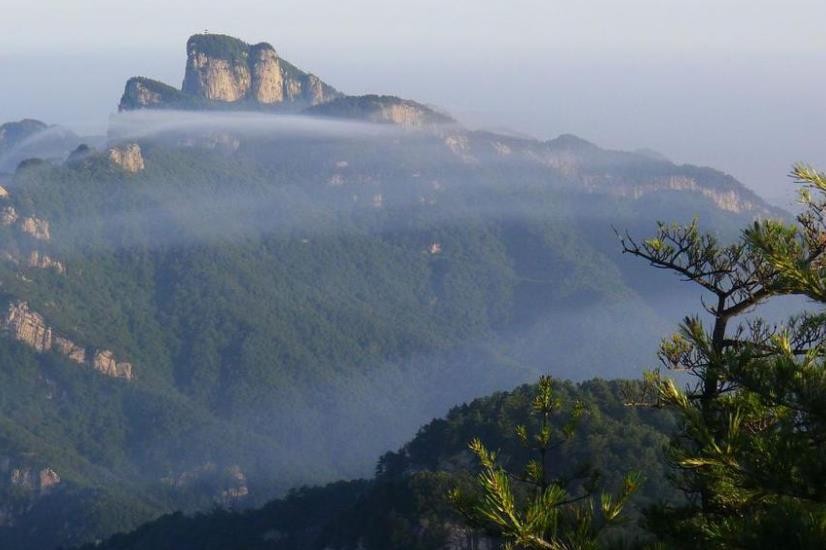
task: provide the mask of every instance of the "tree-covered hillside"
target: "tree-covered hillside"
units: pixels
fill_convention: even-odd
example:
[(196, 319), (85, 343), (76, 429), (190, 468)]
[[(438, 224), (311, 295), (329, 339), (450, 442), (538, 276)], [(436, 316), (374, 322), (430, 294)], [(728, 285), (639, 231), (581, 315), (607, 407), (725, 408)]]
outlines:
[[(169, 514), (128, 534), (113, 537), (94, 548), (117, 550), (166, 549), (379, 549), (401, 549), (474, 548), (473, 544), (483, 544), (486, 535), (463, 527), (462, 518), (447, 500), (448, 491), (453, 487), (471, 487), (475, 461), (467, 446), (472, 437), (483, 437), (513, 469), (523, 464), (526, 456), (513, 434), (513, 426), (528, 422), (535, 386), (522, 386), (511, 392), (501, 392), (452, 409), (445, 418), (432, 421), (398, 451), (384, 455), (378, 463), (376, 477), (368, 481), (337, 482), (326, 486), (293, 490), (285, 499), (274, 501), (259, 509), (241, 512), (214, 511), (191, 516)], [(574, 477), (586, 465), (602, 474), (600, 484), (611, 488), (622, 482), (622, 472), (638, 468), (645, 476), (641, 490), (631, 501), (631, 518), (635, 519), (641, 509), (661, 501), (679, 502), (680, 496), (668, 483), (663, 447), (674, 427), (674, 418), (666, 411), (628, 407), (622, 400), (625, 382), (594, 380), (577, 385), (555, 384), (562, 399), (582, 401), (586, 412), (576, 434), (568, 443), (556, 449), (548, 461), (559, 477)], [(646, 540), (632, 521), (612, 533), (617, 539)]]
[[(636, 375), (650, 361), (659, 337), (683, 309), (678, 293), (663, 303), (662, 281), (620, 258), (611, 226), (637, 228), (661, 218), (687, 220), (698, 214), (723, 236), (755, 217), (776, 214), (734, 180), (709, 169), (681, 166), (639, 155), (604, 151), (572, 137), (542, 142), (448, 128), (411, 131), (360, 123), (246, 114), (169, 113), (124, 115), (112, 121), (112, 149), (75, 155), (65, 163), (26, 161), (3, 184), (9, 195), (0, 199), (0, 287), (5, 305), (0, 414), (7, 451), (1, 458), (0, 537), (42, 546), (89, 541), (171, 510), (256, 505), (297, 485), (366, 475), (378, 454), (402, 444), (418, 427), (456, 403), (531, 380), (543, 373), (576, 380)], [(64, 504), (91, 494), (105, 494), (112, 504), (94, 508)], [(62, 524), (42, 520), (53, 507), (68, 517)]]

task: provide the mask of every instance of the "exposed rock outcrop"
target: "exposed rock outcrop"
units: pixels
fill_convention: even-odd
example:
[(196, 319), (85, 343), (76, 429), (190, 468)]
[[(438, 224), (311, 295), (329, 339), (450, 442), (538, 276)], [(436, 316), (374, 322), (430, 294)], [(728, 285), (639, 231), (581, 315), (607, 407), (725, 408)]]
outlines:
[(36, 250), (30, 252), (27, 262), (28, 267), (43, 269), (52, 269), (58, 273), (62, 274), (65, 273), (65, 266), (62, 261), (56, 260), (45, 254), (43, 254)]
[(24, 343), (40, 352), (55, 351), (65, 356), (73, 362), (90, 366), (105, 375), (128, 380), (134, 380), (133, 366), (129, 363), (118, 361), (111, 350), (98, 350), (92, 355), (90, 360), (85, 348), (75, 343), (64, 336), (55, 333), (40, 314), (30, 310), (26, 302), (18, 301), (10, 304), (5, 317), (0, 320), (0, 329), (4, 330), (14, 339)]
[(302, 71), (279, 57), (274, 48), (266, 43), (251, 45), (233, 37), (215, 34), (201, 34), (190, 37), (187, 43), (187, 62), (182, 88), (178, 90), (160, 82), (140, 77), (134, 77), (127, 82), (120, 104), (120, 110), (148, 108), (219, 108), (234, 104), (268, 107), (293, 105), (298, 108), (319, 104), (341, 96), (336, 90), (313, 75)]
[(85, 347), (83, 348), (67, 338), (60, 336), (55, 336), (53, 344), (54, 349), (71, 360), (79, 364), (85, 364), (87, 360)]
[(245, 59), (227, 59), (212, 57), (194, 48), (190, 48), (185, 78), (182, 91), (188, 94), (196, 95), (212, 101), (235, 102), (245, 98), (251, 87), (252, 81), (249, 66)]
[(453, 119), (426, 106), (414, 101), (402, 99), (394, 96), (364, 95), (340, 97), (329, 102), (307, 109), (306, 113), (312, 115), (339, 118), (363, 120), (371, 122), (387, 123), (410, 128), (416, 128), (455, 123)]
[(249, 495), (249, 491), (247, 478), (240, 466), (233, 465), (222, 468), (212, 462), (208, 462), (189, 470), (161, 478), (162, 482), (178, 489), (185, 488), (194, 484), (202, 485), (211, 485), (216, 488), (215, 499), (224, 505), (235, 504)]
[(49, 222), (47, 220), (31, 216), (23, 218), (20, 224), (20, 229), (24, 232), (39, 240), (50, 240)]
[(645, 184), (624, 187), (617, 190), (620, 195), (638, 198), (650, 193), (667, 190), (684, 191), (691, 191), (699, 194), (711, 200), (719, 209), (735, 213), (740, 213), (748, 211), (756, 211), (762, 209), (762, 205), (755, 200), (750, 200), (733, 189), (714, 189), (699, 184), (696, 179), (681, 175), (676, 175)]
[(134, 174), (144, 170), (145, 166), (144, 160), (140, 146), (135, 143), (130, 143), (109, 148), (106, 153), (111, 162), (122, 169), (126, 172)]
[(14, 468), (11, 472), (9, 480), (10, 484), (13, 486), (28, 490), (34, 490), (34, 478), (30, 468)]
[(243, 499), (249, 495), (249, 491), (246, 476), (242, 470), (238, 465), (233, 465), (226, 469), (227, 481), (227, 487), (221, 493), (221, 499), (225, 505), (233, 503)]
[(127, 362), (118, 362), (110, 350), (102, 350), (95, 353), (92, 363), (93, 368), (106, 375), (117, 378), (124, 378), (130, 381), (133, 377), (133, 368), (131, 364)]
[(280, 61), (274, 49), (265, 44), (252, 48), (250, 52), (252, 72), (251, 91), (252, 97), (260, 103), (267, 104), (278, 103), (284, 101), (285, 97), (284, 75), (281, 68)]
[(444, 142), (448, 149), (455, 155), (467, 163), (473, 163), (477, 161), (476, 157), (471, 154), (471, 148), (467, 135), (461, 134), (456, 134), (452, 135), (449, 135), (444, 138)]
[(0, 211), (0, 225), (8, 226), (13, 224), (18, 220), (18, 215), (14, 207), (10, 206), (4, 206)]
[(8, 480), (10, 485), (17, 487), (24, 490), (36, 492), (42, 495), (49, 492), (62, 482), (60, 475), (53, 469), (49, 467), (38, 470), (29, 466), (19, 466), (11, 469)]
[(51, 468), (44, 468), (38, 472), (38, 485), (39, 491), (43, 494), (50, 492), (55, 487), (60, 484), (62, 480), (57, 472)]
[(27, 302), (19, 302), (10, 304), (2, 327), (9, 331), (13, 338), (26, 344), (38, 351), (43, 352), (51, 349), (53, 341), (52, 329), (46, 325), (44, 318), (39, 314), (29, 310)]
[(142, 77), (133, 77), (128, 80), (120, 103), (119, 111), (149, 108), (155, 109), (172, 108), (179, 108), (183, 109), (196, 107), (194, 98), (183, 93), (179, 90), (162, 82)]

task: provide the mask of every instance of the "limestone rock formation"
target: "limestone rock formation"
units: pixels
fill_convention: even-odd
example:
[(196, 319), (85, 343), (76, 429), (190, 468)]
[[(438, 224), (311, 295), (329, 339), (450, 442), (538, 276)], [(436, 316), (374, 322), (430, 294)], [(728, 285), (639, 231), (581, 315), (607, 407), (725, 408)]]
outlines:
[(193, 99), (175, 88), (158, 81), (142, 77), (133, 77), (128, 80), (120, 103), (119, 110), (130, 110), (148, 108), (158, 109), (167, 108), (193, 108)]
[(60, 336), (55, 336), (53, 344), (55, 350), (64, 355), (69, 359), (79, 364), (85, 364), (87, 360), (85, 348), (83, 348), (67, 338)]
[(703, 186), (694, 178), (681, 175), (676, 175), (633, 186), (625, 186), (616, 190), (617, 194), (638, 198), (650, 193), (666, 190), (689, 191), (699, 194), (711, 200), (721, 210), (737, 213), (760, 210), (761, 206), (757, 200), (752, 200), (733, 189), (715, 189)]
[(39, 491), (43, 494), (48, 492), (55, 487), (60, 484), (62, 480), (57, 472), (51, 468), (44, 468), (39, 471), (38, 476), (38, 485)]
[(4, 206), (0, 211), (0, 225), (8, 226), (13, 224), (18, 220), (18, 215), (14, 207), (10, 206)]
[(235, 504), (249, 495), (248, 479), (239, 465), (230, 465), (223, 468), (213, 462), (207, 462), (192, 469), (175, 474), (171, 474), (160, 479), (162, 483), (180, 489), (196, 484), (203, 486), (211, 485), (216, 488), (216, 497), (223, 505), (230, 505)]
[(187, 60), (185, 74), (181, 91), (160, 82), (140, 77), (131, 78), (127, 83), (120, 104), (120, 110), (127, 110), (147, 108), (220, 108), (235, 104), (254, 107), (277, 107), (293, 106), (297, 109), (322, 103), (340, 96), (338, 92), (315, 76), (300, 70), (278, 56), (274, 48), (266, 43), (251, 45), (233, 37), (216, 34), (200, 34), (190, 37), (187, 43)]
[(250, 68), (246, 61), (246, 55), (240, 59), (227, 59), (212, 57), (191, 47), (188, 53), (188, 62), (182, 92), (199, 96), (212, 101), (235, 102), (244, 98), (251, 89), (251, 79)]
[(26, 344), (38, 351), (43, 352), (51, 349), (53, 341), (52, 329), (46, 325), (43, 317), (39, 314), (29, 310), (27, 302), (10, 303), (6, 316), (3, 320), (3, 328), (9, 331), (13, 338)]
[(273, 48), (266, 44), (262, 44), (250, 49), (252, 73), (251, 91), (252, 96), (256, 101), (266, 104), (278, 103), (284, 101), (285, 96), (284, 77), (278, 56)]
[(11, 485), (27, 491), (35, 491), (42, 495), (49, 492), (62, 482), (60, 475), (53, 469), (49, 467), (44, 468), (37, 471), (30, 466), (22, 465), (11, 469), (8, 480)]
[(64, 336), (55, 333), (40, 314), (30, 310), (26, 302), (19, 301), (11, 303), (4, 318), (0, 319), (0, 329), (4, 330), (13, 338), (26, 344), (40, 352), (55, 351), (65, 356), (73, 362), (90, 366), (105, 375), (128, 380), (134, 380), (133, 367), (131, 363), (118, 361), (111, 350), (97, 350), (89, 359), (85, 348), (75, 343)]
[(393, 96), (364, 95), (366, 96), (352, 96), (342, 97), (308, 109), (305, 113), (318, 116), (363, 120), (381, 123), (388, 123), (410, 128), (417, 128), (454, 123), (453, 119), (426, 106), (414, 101), (403, 99)]
[(226, 468), (227, 483), (228, 487), (221, 492), (221, 499), (225, 505), (231, 504), (248, 496), (249, 492), (246, 475), (238, 465), (234, 465)]
[(51, 257), (36, 250), (30, 252), (27, 262), (28, 266), (30, 267), (42, 269), (52, 269), (61, 274), (65, 273), (65, 267), (64, 263)]
[(133, 174), (144, 170), (145, 165), (140, 146), (135, 143), (130, 143), (109, 148), (106, 153), (111, 162), (125, 171)]
[(110, 350), (102, 350), (95, 353), (92, 363), (93, 368), (106, 375), (117, 378), (124, 378), (131, 381), (134, 377), (132, 372), (133, 368), (131, 364), (127, 362), (118, 362)]
[(11, 472), (9, 480), (10, 484), (17, 487), (28, 490), (34, 490), (34, 479), (30, 468), (21, 468), (14, 468)]
[(20, 229), (25, 233), (29, 234), (35, 238), (41, 240), (50, 240), (49, 222), (46, 220), (31, 216), (23, 218), (20, 224)]

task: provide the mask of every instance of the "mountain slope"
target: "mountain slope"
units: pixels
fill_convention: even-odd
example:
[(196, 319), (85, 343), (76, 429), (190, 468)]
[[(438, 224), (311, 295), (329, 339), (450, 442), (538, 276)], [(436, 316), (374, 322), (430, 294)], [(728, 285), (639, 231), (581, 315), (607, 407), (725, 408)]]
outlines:
[[(595, 376), (632, 377), (649, 365), (658, 340), (684, 312), (684, 294), (619, 256), (611, 225), (646, 234), (656, 219), (689, 221), (694, 215), (725, 237), (756, 217), (781, 215), (733, 179), (711, 169), (677, 165), (652, 156), (604, 150), (569, 135), (547, 142), (467, 130), (419, 104), (382, 96), (334, 99), (300, 115), (224, 111), (249, 106), (251, 86), (236, 101), (209, 91), (214, 67), (232, 67), (232, 87), (254, 78), (256, 49), (237, 41), (193, 42), (193, 72), (185, 91), (163, 88), (170, 101), (142, 106), (204, 108), (204, 112), (139, 109), (112, 117), (108, 143), (99, 149), (80, 146), (67, 160), (28, 160), (2, 182), (7, 192), (0, 200), (1, 377), (0, 420), (4, 442), (0, 456), (0, 536), (34, 548), (84, 542), (122, 530), (174, 509), (258, 505), (294, 486), (366, 475), (379, 454), (402, 444), (418, 427), (456, 403), (536, 378), (541, 373), (578, 380)], [(48, 521), (59, 510), (66, 522)], [(86, 506), (98, 498), (106, 507)]]
[[(502, 392), (452, 409), (446, 417), (430, 423), (397, 452), (385, 454), (379, 462), (376, 478), (297, 490), (284, 499), (274, 501), (259, 509), (238, 513), (218, 511), (188, 517), (181, 514), (167, 515), (128, 534), (117, 535), (95, 547), (104, 550), (181, 549), (356, 549), (422, 549), (487, 547), (485, 534), (468, 530), (445, 497), (450, 487), (471, 486), (476, 464), (466, 445), (474, 437), (481, 437), (500, 453), (501, 459), (515, 469), (525, 462), (524, 452), (514, 440), (511, 427), (528, 420), (532, 387), (526, 385), (511, 392)], [(622, 383), (596, 380), (577, 385), (561, 385), (561, 398), (581, 400), (589, 411), (578, 434), (563, 448), (557, 450), (549, 461), (558, 476), (570, 475), (585, 463), (602, 472), (604, 487), (615, 487), (632, 468), (643, 469), (646, 479), (627, 509), (632, 518), (644, 507), (655, 502), (680, 499), (667, 480), (667, 468), (661, 451), (675, 422), (667, 411), (625, 407), (620, 396)], [(639, 532), (632, 522), (624, 528), (625, 536), (636, 536)]]
[(161, 82), (141, 77), (133, 77), (127, 83), (118, 109), (125, 110), (148, 108), (220, 108), (230, 106), (247, 108), (262, 107), (300, 107), (322, 103), (340, 96), (338, 92), (314, 75), (306, 73), (279, 57), (273, 47), (266, 43), (250, 45), (236, 38), (218, 34), (200, 34), (191, 36), (187, 43), (187, 64), (182, 89), (178, 90)]

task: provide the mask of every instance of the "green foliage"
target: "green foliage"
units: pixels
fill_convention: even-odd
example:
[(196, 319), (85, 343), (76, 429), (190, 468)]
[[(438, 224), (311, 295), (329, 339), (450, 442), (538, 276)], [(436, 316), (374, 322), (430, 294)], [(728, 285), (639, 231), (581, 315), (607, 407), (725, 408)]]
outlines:
[[(671, 442), (669, 456), (678, 471), (677, 484), (689, 495), (685, 506), (652, 508), (648, 524), (673, 547), (733, 548), (775, 548), (789, 545), (799, 548), (821, 548), (826, 542), (826, 467), (826, 374), (823, 343), (826, 326), (822, 315), (805, 313), (777, 327), (751, 316), (730, 332), (728, 324), (773, 296), (797, 293), (822, 303), (826, 297), (822, 263), (826, 250), (826, 227), (823, 222), (826, 209), (826, 176), (803, 166), (795, 168), (794, 175), (820, 195), (816, 200), (806, 188), (802, 194), (805, 208), (793, 226), (778, 220), (757, 221), (734, 244), (723, 247), (713, 237), (701, 234), (694, 224), (687, 227), (660, 225), (657, 236), (638, 245), (632, 239), (624, 240), (625, 250), (650, 262), (654, 266), (671, 270), (709, 290), (715, 300), (707, 308), (715, 323), (709, 332), (698, 317), (686, 318), (679, 333), (661, 344), (660, 358), (668, 368), (689, 370), (698, 383), (684, 391), (672, 380), (655, 373), (649, 377), (651, 404), (670, 406), (681, 418), (681, 429)], [(633, 402), (647, 401), (638, 395)]]
[[(0, 227), (2, 249), (22, 256), (34, 249), (66, 262), (66, 275), (0, 261), (3, 298), (26, 301), (60, 333), (85, 346), (109, 349), (135, 365), (135, 383), (112, 380), (52, 354), (34, 354), (6, 341), (2, 348), (0, 410), (9, 448), (36, 454), (38, 467), (52, 465), (75, 491), (112, 489), (117, 529), (175, 509), (193, 510), (221, 501), (224, 479), (211, 474), (180, 484), (213, 463), (217, 472), (236, 464), (248, 475), (253, 506), (298, 484), (366, 475), (377, 454), (401, 445), (420, 425), (453, 404), (534, 378), (544, 371), (549, 349), (560, 350), (553, 375), (578, 380), (602, 374), (630, 376), (649, 351), (638, 343), (659, 332), (662, 320), (638, 294), (654, 281), (629, 270), (605, 242), (609, 221), (645, 220), (649, 212), (674, 212), (674, 199), (653, 203), (577, 191), (579, 182), (559, 172), (497, 156), (483, 134), (468, 134), (490, 151), (471, 164), (456, 156), (439, 136), (411, 133), (392, 139), (362, 137), (244, 136), (237, 151), (224, 149), (210, 137), (171, 134), (140, 142), (147, 169), (127, 175), (99, 154), (61, 166), (45, 161), (25, 163), (7, 184), (17, 214), (48, 219), (53, 240), (36, 241), (12, 227)], [(592, 460), (614, 487), (622, 483), (609, 464), (628, 466), (632, 456), (657, 473), (660, 425), (645, 413), (628, 413), (612, 394), (615, 385), (594, 382), (583, 388), (612, 411), (583, 418), (570, 464)], [(457, 461), (474, 435), (518, 460), (511, 431), (482, 421), (488, 415), (507, 427), (526, 422), (529, 398), (519, 390), (433, 424), (393, 461), (439, 473), (438, 460)], [(660, 177), (679, 168), (621, 163), (609, 169), (625, 178)], [(107, 535), (114, 528), (90, 516), (90, 530), (77, 529), (86, 540)], [(647, 478), (638, 502), (650, 503), (669, 490)], [(395, 517), (401, 533), (418, 521), (419, 508), (412, 505)], [(700, 196), (678, 202), (687, 211), (715, 212)], [(17, 534), (45, 527), (21, 516)], [(74, 507), (73, 525), (86, 526), (82, 507)], [(552, 146), (535, 142), (536, 154), (553, 154)], [(375, 540), (395, 540), (396, 530), (389, 529)], [(612, 162), (591, 159), (606, 173)], [(720, 226), (742, 219), (716, 216)], [(599, 333), (596, 345), (578, 344)], [(432, 243), (441, 243), (441, 253), (429, 253)], [(427, 501), (415, 490), (410, 502)], [(371, 202), (381, 193), (381, 209)]]
[(137, 98), (138, 88), (142, 87), (157, 95), (157, 102), (151, 107), (162, 109), (191, 109), (208, 108), (208, 102), (198, 97), (183, 92), (162, 82), (144, 77), (131, 77), (125, 85), (125, 91), (120, 104), (121, 109), (134, 109), (142, 107)]
[(383, 112), (395, 106), (400, 106), (419, 113), (422, 125), (433, 124), (444, 124), (455, 122), (453, 119), (426, 106), (410, 100), (406, 100), (393, 96), (365, 95), (363, 96), (345, 96), (312, 107), (306, 110), (307, 114), (359, 120), (384, 120), (381, 116)]
[[(464, 519), (447, 496), (451, 490), (460, 489), (461, 494), (478, 497), (477, 469), (466, 444), (472, 434), (481, 434), (497, 448), (499, 458), (519, 469), (529, 468), (524, 446), (514, 434), (514, 425), (527, 427), (534, 436), (541, 425), (535, 412), (537, 385), (496, 394), (453, 409), (445, 418), (435, 420), (421, 429), (418, 435), (396, 453), (387, 453), (379, 462), (375, 479), (368, 481), (340, 482), (321, 487), (300, 489), (259, 509), (233, 513), (223, 511), (187, 516), (177, 514), (163, 517), (132, 532), (110, 538), (94, 548), (104, 550), (183, 549), (194, 548), (306, 550), (321, 549), (365, 549), (434, 550), (450, 544), (495, 544), (497, 534), (464, 527)], [(549, 461), (559, 479), (581, 477), (584, 471), (601, 470), (601, 484), (626, 490), (622, 473), (637, 465), (646, 472), (646, 480), (624, 505), (625, 513), (637, 515), (639, 509), (661, 499), (679, 499), (667, 482), (661, 450), (675, 424), (668, 411), (627, 408), (621, 400), (622, 383), (596, 380), (577, 385), (556, 383), (554, 399), (562, 403), (582, 403), (584, 412), (570, 437), (565, 435), (572, 425), (568, 407), (549, 417), (547, 427), (565, 443), (549, 450)], [(616, 524), (605, 540), (619, 544), (638, 540), (641, 535), (632, 522)], [(604, 509), (610, 515), (620, 508), (620, 501), (594, 495), (594, 514), (601, 523)], [(576, 520), (568, 514), (560, 514), (562, 522)], [(592, 459), (591, 468), (583, 468), (583, 461)], [(521, 499), (527, 495), (523, 492), (513, 496)], [(577, 493), (584, 490), (574, 481)]]
[(187, 51), (203, 53), (207, 56), (226, 60), (232, 63), (237, 62), (246, 63), (250, 46), (241, 40), (231, 36), (219, 34), (195, 34), (190, 37), (187, 42)]
[[(596, 483), (598, 472), (585, 470), (583, 477), (588, 476), (580, 494), (570, 494), (567, 488), (574, 480), (552, 478), (548, 461), (549, 451), (566, 443), (574, 436), (577, 424), (584, 411), (582, 403), (575, 402), (569, 410), (563, 411), (564, 405), (556, 394), (551, 377), (541, 377), (531, 404), (531, 413), (536, 432), (531, 434), (524, 424), (517, 425), (515, 431), (517, 439), (533, 456), (527, 463), (521, 475), (507, 470), (499, 464), (497, 453), (489, 450), (477, 437), (468, 445), (478, 459), (483, 470), (477, 475), (482, 497), (474, 497), (456, 489), (451, 492), (451, 500), (470, 522), (498, 533), (505, 541), (505, 548), (564, 549), (583, 549), (598, 548), (600, 538), (606, 528), (619, 520), (623, 508), (639, 486), (642, 477), (636, 473), (627, 474), (620, 493), (597, 492)], [(558, 430), (553, 430), (552, 419), (560, 426)], [(562, 422), (557, 417), (561, 415), (568, 416)]]

